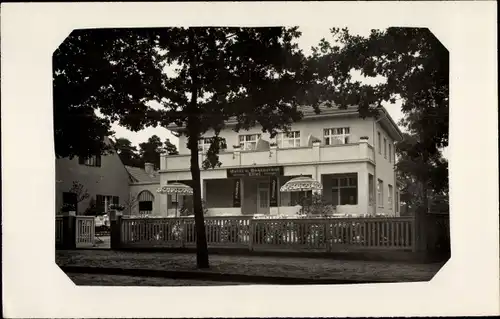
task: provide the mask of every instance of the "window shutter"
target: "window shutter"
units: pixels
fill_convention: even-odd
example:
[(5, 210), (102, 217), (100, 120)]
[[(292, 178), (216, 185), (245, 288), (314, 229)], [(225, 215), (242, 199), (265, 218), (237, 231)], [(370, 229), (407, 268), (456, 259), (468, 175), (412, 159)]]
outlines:
[(96, 160), (95, 165), (98, 167), (102, 166), (101, 165), (101, 155), (96, 155), (95, 158), (95, 162)]
[(99, 213), (104, 212), (104, 197), (101, 195), (96, 195), (96, 207)]
[(112, 199), (113, 204), (114, 204), (118, 205), (119, 203), (119, 197), (117, 196), (113, 196)]

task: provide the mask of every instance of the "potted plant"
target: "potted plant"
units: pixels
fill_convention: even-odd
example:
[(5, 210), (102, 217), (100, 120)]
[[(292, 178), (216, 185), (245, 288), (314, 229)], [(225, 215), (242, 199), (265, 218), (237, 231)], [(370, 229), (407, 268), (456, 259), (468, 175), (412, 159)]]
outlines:
[(72, 216), (76, 215), (76, 209), (75, 205), (66, 203), (62, 205), (61, 210), (62, 214), (64, 215), (68, 215)]
[(117, 215), (122, 215), (122, 213), (125, 208), (123, 205), (117, 204), (110, 204), (109, 207), (109, 216), (110, 220), (115, 220)]

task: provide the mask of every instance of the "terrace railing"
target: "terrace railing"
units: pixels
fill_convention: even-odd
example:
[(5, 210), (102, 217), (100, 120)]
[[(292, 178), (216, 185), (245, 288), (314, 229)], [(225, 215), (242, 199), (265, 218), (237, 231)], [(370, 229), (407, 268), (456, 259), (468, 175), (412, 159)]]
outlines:
[[(327, 218), (273, 219), (255, 219), (251, 217), (205, 217), (205, 228), (208, 247), (222, 247), (247, 248), (251, 250), (280, 250), (333, 252), (359, 250), (413, 250), (415, 241), (414, 222), (413, 217), (369, 218)], [(120, 248), (180, 247), (194, 247), (196, 243), (196, 233), (194, 219), (186, 217), (182, 218), (138, 218), (122, 217), (120, 221)]]

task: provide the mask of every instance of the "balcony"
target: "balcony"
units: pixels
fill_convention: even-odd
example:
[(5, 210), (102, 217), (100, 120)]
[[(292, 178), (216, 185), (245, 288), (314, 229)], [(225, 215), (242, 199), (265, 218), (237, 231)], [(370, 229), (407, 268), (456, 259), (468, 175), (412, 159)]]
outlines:
[[(360, 143), (329, 146), (320, 146), (318, 143), (310, 147), (304, 147), (280, 149), (273, 147), (263, 151), (244, 151), (236, 150), (232, 152), (224, 152), (219, 154), (219, 160), (222, 164), (219, 168), (230, 168), (235, 167), (277, 165), (304, 164), (330, 163), (347, 161), (374, 160), (374, 152), (372, 146), (365, 142), (359, 142)], [(176, 171), (190, 170), (190, 154), (184, 155), (172, 155), (162, 158), (161, 170)], [(199, 156), (200, 166), (205, 157), (201, 153)]]

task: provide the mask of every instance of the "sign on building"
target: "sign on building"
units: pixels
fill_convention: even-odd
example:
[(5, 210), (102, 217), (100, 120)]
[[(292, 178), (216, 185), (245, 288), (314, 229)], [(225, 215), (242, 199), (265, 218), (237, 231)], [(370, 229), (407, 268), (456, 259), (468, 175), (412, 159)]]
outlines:
[(233, 189), (233, 207), (241, 207), (241, 181), (240, 179), (236, 179), (234, 180)]
[(240, 177), (263, 176), (278, 176), (283, 175), (283, 166), (274, 166), (272, 167), (257, 167), (239, 168), (227, 169), (227, 178), (234, 177)]

